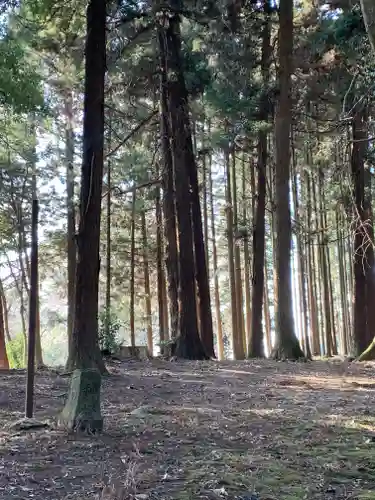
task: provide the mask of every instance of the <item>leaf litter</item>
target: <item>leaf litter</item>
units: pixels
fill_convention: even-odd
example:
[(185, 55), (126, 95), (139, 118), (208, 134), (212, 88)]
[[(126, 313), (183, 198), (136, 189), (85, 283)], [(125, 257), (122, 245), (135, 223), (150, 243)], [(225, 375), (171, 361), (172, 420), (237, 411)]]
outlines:
[(97, 436), (67, 433), (54, 426), (54, 419), (62, 408), (69, 381), (57, 371), (41, 371), (36, 378), (35, 421), (23, 420), (25, 371), (0, 372), (2, 392), (0, 399), (0, 497), (9, 500), (161, 500), (220, 499), (265, 500), (280, 499), (375, 500), (375, 363), (347, 364), (340, 362), (315, 361), (311, 363), (279, 363), (271, 361), (215, 362), (170, 362), (155, 359), (151, 361), (131, 361), (109, 365), (111, 376), (103, 378), (102, 403), (105, 431)]

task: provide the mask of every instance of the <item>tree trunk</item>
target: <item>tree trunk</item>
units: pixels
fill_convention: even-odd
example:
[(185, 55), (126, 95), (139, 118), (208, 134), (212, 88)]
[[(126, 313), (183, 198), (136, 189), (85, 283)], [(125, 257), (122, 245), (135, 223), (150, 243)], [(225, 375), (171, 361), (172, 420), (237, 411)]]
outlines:
[[(306, 239), (307, 265), (308, 292), (309, 312), (309, 320), (311, 335), (312, 354), (316, 356), (320, 354), (319, 329), (318, 321), (317, 304), (315, 285), (315, 272), (313, 260), (312, 236), (308, 235)], [(307, 221), (312, 221), (311, 192), (311, 187), (310, 176), (307, 171), (305, 177), (307, 200)], [(313, 231), (314, 227), (312, 224), (311, 230)]]
[(293, 43), (293, 0), (280, 0), (279, 9), (279, 87), (280, 93), (275, 125), (276, 145), (276, 231), (277, 235), (276, 250), (278, 288), (277, 293), (277, 313), (276, 317), (277, 333), (276, 344), (273, 354), (274, 359), (294, 359), (305, 358), (296, 336), (293, 313), (291, 278), (291, 225), (289, 181), (290, 177), (290, 136), (292, 103), (291, 96), (291, 82)]
[[(184, 157), (184, 163), (188, 177), (188, 187), (190, 184), (190, 200), (193, 234), (195, 265), (195, 274), (197, 286), (199, 303), (199, 315), (200, 335), (204, 350), (208, 357), (214, 357), (213, 331), (210, 292), (202, 223), (202, 218), (200, 204), (197, 168), (193, 148), (188, 106), (188, 95), (183, 72), (181, 56), (181, 46), (180, 23), (179, 17), (175, 15), (171, 22), (171, 28), (166, 30), (168, 48), (167, 52), (170, 56), (168, 68), (175, 72), (176, 81), (172, 81), (172, 76), (167, 72), (169, 95), (169, 108), (171, 119), (171, 130), (173, 138), (172, 145), (174, 159), (176, 192), (177, 190), (177, 169), (176, 142), (183, 151), (177, 155)], [(182, 8), (182, 2), (178, 0), (170, 0), (170, 5), (173, 11)], [(182, 244), (180, 238), (180, 254)], [(176, 111), (173, 106), (177, 106)]]
[[(175, 5), (175, 0), (170, 0), (169, 4), (171, 8), (167, 15), (169, 22), (159, 18), (159, 29), (161, 33), (159, 37), (160, 49), (166, 58), (168, 71), (165, 77), (168, 97), (169, 124), (172, 140), (171, 145), (175, 179), (177, 223), (179, 246), (179, 288), (178, 293), (180, 306), (179, 325), (179, 330), (176, 342), (175, 354), (179, 357), (189, 359), (204, 359), (212, 353), (206, 353), (199, 335), (196, 307), (194, 254), (192, 232), (191, 196), (189, 186), (193, 192), (195, 235), (198, 234), (196, 215), (199, 207), (199, 218), (200, 213), (197, 185), (193, 178), (196, 171), (192, 147), (191, 132), (189, 122), (187, 95), (181, 61), (180, 17), (176, 12), (176, 7), (180, 9), (180, 1)], [(196, 251), (196, 261), (198, 266), (204, 256), (203, 234), (202, 238), (201, 253)], [(206, 319), (203, 318), (202, 329), (205, 335), (211, 333), (205, 330)], [(206, 311), (207, 316), (211, 316), (210, 311)], [(205, 300), (201, 295), (200, 299)], [(200, 230), (202, 225), (200, 220)]]
[[(332, 343), (333, 355), (338, 355), (337, 344), (337, 338), (336, 325), (335, 310), (333, 286), (332, 277), (332, 272), (330, 252), (329, 246), (327, 244), (326, 248), (327, 264), (328, 279), (329, 291), (329, 295), (330, 309), (332, 321)], [(327, 226), (327, 220), (326, 222), (326, 228)]]
[(375, 6), (373, 0), (360, 0), (361, 8), (364, 21), (373, 53), (375, 56)]
[[(209, 227), (208, 204), (207, 176), (207, 158), (205, 154), (203, 154), (202, 176), (203, 192), (203, 219), (204, 237), (205, 253), (205, 257), (207, 269), (208, 283), (209, 281), (209, 232), (208, 227)], [(203, 149), (204, 147), (204, 127), (203, 129)]]
[(227, 148), (224, 152), (225, 159), (226, 179), (226, 209), (227, 227), (228, 249), (229, 276), (230, 280), (231, 308), (233, 353), (234, 359), (243, 359), (243, 347), (242, 338), (239, 337), (237, 328), (238, 320), (237, 308), (236, 279), (235, 269), (234, 248), (233, 213), (233, 209), (231, 189), (231, 177), (229, 155)]
[(232, 152), (232, 181), (233, 213), (233, 222), (235, 239), (234, 244), (235, 279), (236, 300), (237, 306), (237, 333), (239, 342), (242, 344), (241, 353), (241, 358), (237, 358), (242, 360), (245, 356), (246, 345), (245, 341), (244, 328), (243, 294), (240, 250), (239, 241), (237, 240), (238, 230), (238, 215), (237, 192), (237, 182), (236, 159), (235, 149), (233, 147)]
[(103, 169), (104, 127), (104, 83), (106, 67), (106, 2), (102, 0), (91, 0), (87, 8), (87, 22), (84, 102), (83, 125), (83, 156), (81, 176), (80, 211), (80, 217), (77, 240), (76, 288), (75, 293), (75, 317), (73, 333), (73, 341), (74, 347), (72, 356), (68, 361), (69, 368), (96, 368), (103, 374), (106, 370), (101, 355), (98, 342), (98, 304), (100, 228)]
[[(371, 194), (371, 172), (368, 164), (365, 170), (365, 184), (364, 215), (365, 225), (367, 233), (368, 244), (366, 247), (366, 260), (367, 264), (366, 275), (366, 289), (367, 323), (368, 321), (367, 330), (368, 339), (372, 339), (375, 335), (375, 267), (374, 244), (375, 240), (374, 237), (373, 218)], [(366, 141), (366, 150), (369, 144)]]
[(5, 338), (6, 334), (5, 323), (5, 319), (4, 308), (5, 304), (0, 296), (0, 369), (9, 369), (9, 363), (6, 349)]
[(4, 330), (6, 341), (9, 342), (12, 340), (10, 334), (9, 325), (8, 310), (7, 301), (2, 281), (0, 280), (0, 298), (2, 305), (3, 310), (4, 326)]
[[(164, 306), (163, 308), (164, 320), (163, 326), (164, 330), (165, 340), (168, 341), (170, 340), (169, 331), (169, 319), (168, 306), (168, 302), (167, 283), (165, 270), (163, 265), (162, 270), (162, 290)], [(164, 254), (164, 252), (162, 252), (162, 257)], [(163, 259), (163, 264), (164, 262), (164, 257)]]
[[(251, 342), (248, 347), (248, 357), (264, 357), (263, 336), (263, 323), (262, 319), (263, 307), (263, 298), (265, 290), (265, 280), (264, 276), (265, 262), (265, 219), (266, 197), (266, 179), (268, 148), (267, 132), (263, 129), (258, 132), (258, 162), (257, 167), (258, 179), (257, 200), (255, 220), (253, 235), (253, 278), (252, 311)], [(269, 69), (271, 50), (270, 0), (263, 0), (263, 6), (264, 16), (265, 16), (262, 33), (262, 45), (261, 66), (263, 85), (267, 87), (269, 80)], [(265, 92), (261, 99), (260, 119), (264, 122), (268, 122), (268, 97)]]
[(326, 352), (327, 356), (332, 356), (333, 352), (332, 335), (332, 325), (329, 289), (328, 276), (327, 257), (326, 230), (324, 222), (324, 187), (323, 178), (324, 178), (322, 170), (320, 168), (319, 175), (319, 182), (317, 188), (317, 193), (319, 196), (319, 211), (320, 221), (319, 244), (319, 260), (322, 278), (323, 294), (323, 314), (325, 326), (325, 338)]
[[(35, 342), (35, 364), (38, 369), (44, 366), (42, 352), (40, 326), (40, 309), (39, 286), (39, 279), (37, 283), (35, 292), (36, 294), (36, 319)], [(36, 124), (35, 117), (31, 116), (31, 137), (32, 147), (30, 164), (32, 180), (32, 198), (37, 200), (37, 164), (36, 141)], [(26, 267), (28, 275), (28, 279), (30, 280), (30, 272), (31, 274), (29, 259), (28, 255), (26, 251), (27, 245), (27, 241), (24, 224), (22, 222), (22, 227)], [(29, 294), (29, 301), (30, 299), (30, 292)]]
[(342, 323), (341, 338), (342, 354), (347, 355), (349, 351), (348, 338), (348, 318), (347, 295), (346, 285), (345, 266), (345, 260), (342, 236), (340, 214), (340, 209), (341, 208), (337, 207), (336, 212), (336, 223), (337, 243), (338, 257), (339, 271), (340, 293), (341, 305)]
[(136, 196), (136, 189), (133, 189), (132, 198), (131, 226), (131, 248), (130, 271), (130, 343), (132, 348), (134, 348), (136, 343), (135, 342), (135, 218)]
[(270, 356), (272, 351), (271, 330), (271, 321), (269, 301), (268, 283), (267, 276), (267, 266), (265, 262), (264, 277), (265, 275), (264, 292), (264, 306), (265, 328), (265, 335), (267, 351), (267, 356)]
[[(67, 295), (68, 303), (67, 324), (68, 346), (68, 359), (72, 359), (74, 346), (72, 337), (73, 333), (74, 321), (75, 281), (76, 265), (76, 252), (75, 227), (75, 218), (74, 189), (75, 185), (74, 166), (75, 137), (74, 133), (73, 110), (73, 91), (67, 90), (65, 98), (65, 151), (66, 173), (66, 192), (67, 214), (67, 281)], [(108, 189), (108, 196), (110, 196), (110, 186)]]
[[(206, 254), (200, 204), (198, 179), (197, 168), (191, 142), (191, 137), (188, 131), (185, 135), (185, 153), (187, 157), (188, 173), (191, 192), (191, 204), (194, 242), (196, 279), (198, 295), (200, 335), (205, 352), (208, 357), (215, 357), (214, 349), (212, 317), (210, 293), (208, 270), (208, 263), (206, 260)], [(181, 85), (183, 82), (183, 102), (188, 103), (188, 96), (183, 78), (181, 78)], [(186, 126), (189, 127), (189, 121), (188, 114), (186, 114)]]
[(252, 319), (251, 308), (251, 296), (250, 283), (251, 279), (250, 264), (250, 256), (248, 232), (249, 230), (249, 225), (247, 213), (247, 186), (245, 170), (245, 155), (243, 155), (242, 160), (242, 216), (243, 220), (242, 223), (246, 231), (243, 243), (244, 247), (244, 277), (245, 281), (244, 285), (245, 293), (245, 302), (246, 324), (245, 332), (246, 332), (246, 350), (247, 352), (251, 336), (251, 323)]
[(212, 167), (212, 156), (210, 152), (209, 170), (208, 174), (209, 178), (209, 189), (211, 217), (212, 252), (212, 258), (214, 282), (215, 298), (215, 305), (217, 328), (217, 336), (218, 360), (224, 360), (224, 351), (223, 334), (220, 300), (220, 295), (218, 275), (218, 263), (216, 239), (216, 229), (215, 224), (214, 203), (213, 190)]
[(171, 133), (168, 120), (168, 105), (167, 82), (166, 78), (167, 72), (167, 64), (165, 50), (161, 50), (164, 44), (162, 31), (159, 29), (158, 34), (160, 49), (160, 65), (162, 69), (160, 76), (160, 122), (162, 167), (163, 199), (164, 229), (164, 234), (166, 243), (165, 254), (165, 258), (168, 288), (169, 306), (171, 333), (171, 338), (175, 339), (178, 333), (179, 317), (178, 292), (178, 253), (176, 223), (176, 216), (175, 193), (173, 164), (170, 141)]
[[(106, 338), (110, 339), (111, 321), (111, 212), (112, 196), (111, 198), (112, 186), (111, 177), (112, 171), (111, 158), (109, 156), (107, 162), (107, 185), (106, 208), (106, 274), (105, 297), (105, 324)], [(112, 134), (112, 116), (110, 113), (109, 120), (107, 146), (107, 150), (111, 152), (112, 146), (112, 142), (111, 138)]]
[(153, 343), (152, 320), (151, 295), (149, 272), (148, 249), (146, 219), (144, 210), (142, 210), (141, 217), (141, 222), (143, 249), (143, 257), (144, 277), (145, 299), (145, 309), (147, 328), (147, 337), (148, 353), (152, 358), (153, 354)]
[[(297, 275), (298, 273), (298, 281), (300, 305), (301, 323), (301, 330), (302, 344), (304, 347), (304, 351), (307, 359), (311, 359), (311, 352), (310, 343), (308, 335), (308, 318), (307, 303), (306, 290), (305, 275), (306, 277), (305, 268), (305, 252), (303, 246), (302, 237), (299, 231), (296, 235), (298, 268)], [(298, 225), (301, 220), (300, 207), (297, 184), (297, 173), (293, 158), (293, 173), (292, 184), (293, 196), (295, 215), (295, 219)]]
[(15, 274), (11, 263), (8, 256), (6, 256), (12, 279), (15, 284), (18, 294), (20, 302), (20, 306), (19, 310), (22, 328), (22, 333), (24, 342), (23, 349), (24, 347), (23, 353), (23, 357), (22, 361), (26, 366), (27, 357), (26, 359), (27, 353), (27, 343), (26, 320), (26, 308), (24, 292), (24, 283), (21, 276), (19, 279)]
[(355, 110), (352, 126), (353, 132), (353, 140), (351, 162), (353, 185), (353, 194), (354, 202), (353, 213), (355, 233), (354, 236), (354, 294), (353, 298), (354, 302), (353, 337), (353, 354), (358, 357), (367, 347), (369, 343), (367, 317), (367, 299), (366, 295), (367, 289), (367, 259), (366, 250), (368, 246), (372, 245), (368, 238), (364, 209), (365, 199), (364, 200), (365, 188), (364, 155), (366, 146), (365, 142), (366, 136), (364, 117), (361, 111)]
[(263, 338), (263, 324), (262, 320), (263, 306), (264, 284), (265, 248), (265, 217), (266, 195), (266, 179), (267, 149), (267, 136), (265, 131), (260, 131), (258, 143), (258, 180), (257, 195), (256, 216), (253, 234), (253, 282), (252, 305), (252, 316), (251, 341), (248, 347), (248, 357), (264, 357)]
[[(167, 339), (165, 329), (165, 306), (164, 287), (163, 264), (163, 240), (162, 236), (163, 228), (162, 211), (160, 198), (160, 186), (156, 186), (156, 193), (155, 205), (156, 217), (156, 240), (157, 262), (157, 285), (158, 307), (159, 340), (160, 344), (160, 352), (163, 356), (168, 352), (165, 343)], [(167, 261), (168, 259), (168, 241), (167, 239)], [(157, 176), (159, 176), (159, 168), (157, 171)], [(163, 170), (167, 169), (165, 165)], [(167, 264), (167, 271), (168, 269), (168, 262)], [(170, 287), (170, 280), (169, 285)]]

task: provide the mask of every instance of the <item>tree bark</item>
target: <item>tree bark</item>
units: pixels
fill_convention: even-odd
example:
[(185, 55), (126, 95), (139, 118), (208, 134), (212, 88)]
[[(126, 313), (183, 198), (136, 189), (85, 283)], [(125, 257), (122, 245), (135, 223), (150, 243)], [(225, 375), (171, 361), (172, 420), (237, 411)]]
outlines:
[[(312, 238), (309, 234), (306, 239), (307, 265), (308, 293), (309, 311), (310, 337), (311, 339), (312, 353), (315, 357), (320, 354), (319, 330), (318, 325), (317, 303), (315, 285), (315, 273), (313, 259)], [(311, 190), (310, 174), (306, 171), (305, 177), (307, 200), (307, 221), (312, 221)], [(312, 226), (310, 230), (314, 230)]]
[(4, 303), (2, 299), (2, 297), (0, 297), (0, 369), (9, 369), (9, 363), (6, 348), (5, 339), (6, 333), (5, 324)]
[[(168, 352), (165, 344), (167, 337), (165, 330), (165, 306), (166, 308), (164, 293), (163, 261), (163, 240), (162, 236), (163, 230), (163, 226), (160, 190), (159, 184), (156, 188), (155, 210), (156, 214), (156, 240), (157, 262), (157, 285), (158, 307), (159, 340), (160, 344), (160, 352), (163, 356)], [(168, 258), (168, 239), (167, 241), (167, 260)], [(163, 172), (168, 166), (164, 165)], [(157, 171), (157, 175), (159, 175), (159, 168)], [(167, 268), (168, 270), (168, 263)]]
[(224, 360), (224, 351), (223, 334), (221, 310), (220, 299), (220, 293), (218, 275), (218, 259), (217, 254), (216, 233), (214, 209), (213, 184), (212, 173), (212, 157), (210, 152), (209, 171), (208, 173), (209, 181), (210, 210), (212, 243), (212, 253), (213, 273), (214, 279), (215, 301), (215, 305), (217, 328), (217, 347), (218, 351), (217, 354), (219, 360)]
[[(200, 335), (206, 355), (213, 358), (215, 357), (214, 349), (213, 330), (211, 304), (208, 269), (208, 263), (206, 260), (206, 254), (200, 204), (198, 178), (196, 162), (193, 152), (191, 138), (188, 132), (185, 136), (186, 143), (185, 146), (185, 153), (187, 157), (188, 173), (191, 192), (191, 203), (193, 230), (195, 257), (195, 265), (198, 296)], [(185, 84), (182, 88), (183, 92), (183, 100), (187, 106), (188, 98)], [(189, 125), (189, 121), (188, 114), (186, 114), (187, 128)], [(184, 80), (182, 78), (180, 82), (184, 84)]]
[[(305, 268), (305, 252), (303, 247), (302, 236), (299, 231), (296, 233), (298, 268), (297, 272), (298, 276), (299, 298), (300, 302), (301, 326), (302, 331), (301, 334), (303, 349), (307, 359), (311, 359), (311, 352), (310, 343), (308, 335), (308, 318), (307, 303), (306, 290), (305, 275), (306, 277)], [(295, 219), (298, 225), (301, 220), (300, 207), (297, 183), (297, 176), (296, 167), (294, 163), (294, 154), (293, 156), (292, 188), (295, 214)]]
[(265, 329), (265, 335), (267, 351), (267, 356), (270, 356), (272, 351), (271, 330), (271, 321), (269, 301), (269, 296), (267, 274), (267, 265), (265, 261), (264, 277), (265, 275), (264, 292), (264, 307)]
[[(40, 320), (40, 313), (39, 280), (37, 276), (37, 283), (35, 292), (36, 294), (36, 319), (35, 342), (35, 363), (37, 368), (40, 368), (44, 366), (41, 343)], [(31, 162), (32, 184), (32, 194), (33, 200), (38, 198), (37, 189), (37, 164), (36, 141), (36, 123), (34, 115), (31, 119), (32, 120), (31, 129), (32, 141)], [(31, 271), (27, 253), (26, 252), (26, 242), (24, 247), (25, 253), (25, 259), (27, 267), (29, 280)], [(23, 239), (26, 240), (26, 234)]]
[[(257, 165), (258, 179), (257, 200), (255, 222), (253, 234), (253, 278), (252, 311), (251, 342), (248, 347), (248, 357), (264, 357), (263, 336), (263, 299), (265, 291), (265, 280), (264, 276), (265, 262), (265, 220), (266, 198), (266, 179), (268, 148), (267, 132), (263, 129), (258, 132), (258, 161)], [(261, 67), (263, 84), (267, 88), (269, 80), (269, 69), (271, 50), (270, 0), (264, 0), (263, 5), (264, 19), (262, 33), (262, 44)], [(264, 122), (268, 122), (268, 96), (264, 93), (261, 98), (260, 119)]]
[[(159, 40), (161, 53), (165, 54), (167, 65), (166, 83), (168, 99), (169, 124), (172, 140), (171, 146), (175, 179), (177, 223), (179, 246), (179, 288), (178, 292), (180, 309), (178, 336), (176, 342), (175, 354), (179, 357), (189, 359), (204, 359), (212, 353), (204, 351), (208, 344), (201, 340), (199, 334), (196, 307), (194, 254), (192, 232), (191, 194), (189, 186), (192, 190), (194, 212), (195, 236), (199, 229), (196, 218), (198, 210), (200, 218), (199, 198), (197, 190), (197, 182), (193, 182), (196, 174), (188, 112), (187, 94), (181, 62), (180, 16), (175, 11), (181, 8), (180, 2), (169, 1), (169, 11), (164, 13), (167, 17), (168, 23), (159, 18), (159, 29), (161, 33)], [(196, 261), (198, 266), (204, 252), (203, 236), (201, 232), (202, 244), (200, 248), (203, 252), (199, 252), (196, 245)], [(203, 318), (202, 329), (205, 335), (210, 334), (209, 330), (205, 330), (206, 319)], [(207, 316), (211, 316), (210, 311), (206, 311)], [(200, 299), (205, 300), (201, 295)], [(200, 230), (202, 225), (200, 220)]]
[[(209, 230), (208, 201), (207, 176), (207, 159), (204, 153), (202, 160), (202, 173), (203, 195), (203, 224), (204, 234), (205, 256), (206, 263), (207, 271), (208, 283), (209, 281)], [(203, 149), (204, 147), (204, 127), (203, 129)]]
[(266, 195), (266, 181), (267, 145), (267, 136), (264, 131), (260, 131), (258, 141), (258, 176), (257, 199), (255, 224), (253, 234), (253, 283), (252, 306), (252, 314), (251, 341), (248, 347), (248, 357), (264, 357), (263, 338), (263, 323), (262, 319), (263, 307), (264, 283), (265, 249), (265, 217)]
[(165, 259), (168, 289), (171, 338), (175, 339), (178, 334), (179, 317), (178, 288), (179, 279), (178, 274), (178, 253), (176, 223), (176, 216), (175, 193), (173, 164), (170, 141), (171, 135), (168, 118), (167, 68), (167, 62), (164, 48), (163, 33), (158, 29), (159, 51), (160, 65), (162, 69), (160, 76), (160, 122), (161, 144), (162, 168), (163, 198), (164, 230), (164, 234), (166, 243), (165, 252)]
[(133, 190), (132, 199), (131, 226), (131, 248), (130, 271), (130, 343), (132, 348), (134, 348), (136, 343), (135, 340), (135, 218), (136, 196), (136, 189)]
[(141, 217), (142, 240), (143, 246), (143, 257), (144, 277), (145, 299), (145, 309), (147, 329), (147, 338), (148, 352), (149, 356), (153, 357), (153, 343), (152, 320), (151, 295), (149, 272), (148, 249), (147, 232), (145, 212), (146, 211), (142, 210)]
[(371, 47), (374, 55), (375, 55), (375, 6), (373, 0), (360, 0), (361, 8), (366, 30), (367, 31)]
[[(178, 177), (176, 168), (178, 156), (176, 156), (176, 141), (183, 150), (177, 154), (183, 157), (184, 164), (188, 177), (188, 186), (190, 186), (190, 200), (195, 262), (195, 276), (197, 285), (199, 304), (199, 314), (200, 336), (206, 356), (214, 357), (213, 333), (211, 303), (202, 221), (199, 192), (197, 168), (193, 148), (188, 106), (188, 96), (182, 66), (181, 47), (180, 24), (179, 15), (174, 15), (170, 22), (170, 29), (166, 29), (168, 49), (166, 53), (170, 55), (168, 67), (174, 74), (176, 81), (172, 81), (172, 75), (167, 71), (169, 94), (169, 109), (171, 120), (171, 129), (173, 138), (172, 149), (174, 159), (176, 191)], [(169, 0), (169, 4), (173, 12), (183, 7), (183, 2), (179, 0)], [(180, 238), (180, 255), (182, 243)]]
[[(239, 242), (235, 237), (234, 239), (234, 251), (235, 273), (235, 285), (237, 309), (237, 333), (239, 342), (242, 344), (241, 353), (241, 358), (245, 356), (246, 344), (245, 340), (244, 323), (243, 298), (243, 291), (241, 262), (241, 258)], [(238, 235), (238, 214), (237, 191), (237, 180), (236, 157), (235, 149), (233, 147), (232, 152), (232, 177), (233, 221), (233, 227), (234, 235)]]
[(2, 281), (0, 280), (0, 299), (2, 303), (4, 322), (4, 329), (6, 341), (9, 342), (11, 341), (9, 326), (8, 310), (7, 301)]
[(77, 239), (77, 256), (75, 302), (75, 317), (73, 333), (73, 341), (74, 347), (72, 356), (68, 361), (69, 368), (96, 368), (103, 374), (106, 370), (101, 355), (98, 342), (98, 305), (100, 226), (103, 171), (104, 123), (104, 85), (106, 66), (106, 0), (91, 0), (87, 8), (87, 30), (85, 52), (86, 56), (85, 65), (84, 109), (83, 118), (83, 157), (81, 174), (80, 217)]
[[(75, 291), (76, 255), (75, 226), (75, 219), (76, 217), (74, 199), (75, 178), (74, 171), (74, 162), (75, 140), (73, 116), (73, 92), (67, 89), (65, 97), (65, 151), (66, 173), (66, 192), (67, 214), (67, 271), (68, 275), (67, 290), (68, 305), (67, 322), (68, 348), (68, 359), (73, 358), (73, 350), (74, 346), (73, 341), (74, 313)], [(108, 196), (110, 196), (110, 185), (108, 188)]]
[(342, 237), (340, 214), (340, 209), (338, 206), (336, 209), (336, 225), (337, 243), (337, 247), (339, 270), (340, 293), (341, 305), (342, 324), (341, 335), (341, 340), (342, 354), (347, 355), (349, 351), (348, 341), (348, 315), (346, 283), (345, 268), (345, 261)]
[(324, 180), (323, 182), (324, 176), (323, 172), (320, 168), (319, 173), (319, 181), (317, 189), (317, 194), (319, 197), (319, 211), (320, 221), (319, 244), (319, 259), (322, 278), (323, 294), (323, 314), (325, 326), (325, 337), (326, 353), (329, 357), (333, 355), (332, 328), (332, 323), (330, 303), (329, 285), (328, 278), (327, 252), (326, 235), (326, 230), (324, 222)]
[(290, 198), (289, 186), (290, 174), (290, 136), (292, 103), (291, 96), (291, 82), (293, 43), (293, 0), (280, 0), (279, 9), (279, 87), (280, 93), (275, 125), (276, 145), (276, 231), (277, 235), (276, 246), (276, 258), (278, 286), (277, 295), (277, 313), (276, 317), (277, 335), (273, 356), (276, 359), (294, 359), (305, 358), (296, 336), (293, 313), (291, 278), (291, 217), (289, 204)]
[(232, 188), (231, 185), (231, 175), (229, 151), (226, 148), (224, 152), (226, 175), (226, 207), (227, 229), (228, 251), (229, 276), (230, 280), (231, 308), (232, 330), (233, 355), (235, 360), (244, 358), (242, 338), (238, 334), (237, 326), (238, 322), (236, 284), (235, 264), (234, 253), (234, 241), (233, 218)]
[(353, 339), (353, 354), (358, 357), (367, 347), (369, 343), (367, 315), (367, 274), (369, 271), (367, 263), (367, 247), (372, 245), (368, 238), (364, 209), (365, 199), (365, 181), (364, 160), (366, 132), (363, 113), (359, 110), (355, 110), (352, 126), (353, 132), (353, 142), (351, 160), (354, 205), (353, 210), (354, 226), (355, 230), (354, 239), (353, 259), (354, 273), (354, 294), (353, 298), (354, 302)]
[(246, 164), (244, 154), (242, 160), (242, 216), (243, 220), (242, 223), (246, 231), (243, 243), (244, 249), (244, 274), (245, 306), (245, 313), (246, 325), (245, 329), (246, 337), (246, 343), (245, 348), (247, 352), (251, 336), (251, 323), (252, 319), (251, 306), (251, 296), (250, 283), (251, 279), (250, 264), (250, 256), (248, 232), (249, 228), (249, 223), (247, 213), (247, 201), (248, 187), (245, 169)]

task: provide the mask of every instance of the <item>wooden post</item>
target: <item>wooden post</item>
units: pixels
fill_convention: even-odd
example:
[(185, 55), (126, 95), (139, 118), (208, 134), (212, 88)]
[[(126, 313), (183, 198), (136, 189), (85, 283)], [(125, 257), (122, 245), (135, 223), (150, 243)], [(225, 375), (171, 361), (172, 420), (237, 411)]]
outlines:
[(36, 331), (37, 309), (37, 297), (38, 275), (38, 200), (33, 198), (32, 205), (32, 226), (31, 249), (31, 264), (30, 289), (29, 312), (28, 346), (27, 373), (25, 411), (25, 415), (28, 419), (33, 417), (34, 382), (35, 374), (35, 343)]

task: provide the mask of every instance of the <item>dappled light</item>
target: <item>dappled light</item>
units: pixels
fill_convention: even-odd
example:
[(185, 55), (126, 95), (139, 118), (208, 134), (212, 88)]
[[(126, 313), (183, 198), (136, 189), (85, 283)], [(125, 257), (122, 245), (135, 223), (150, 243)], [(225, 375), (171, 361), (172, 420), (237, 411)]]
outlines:
[[(8, 396), (1, 403), (0, 459), (7, 467), (7, 474), (0, 477), (0, 491), (9, 491), (11, 499), (28, 492), (34, 494), (43, 491), (44, 500), (56, 499), (56, 491), (64, 491), (64, 498), (81, 498), (82, 492), (92, 500), (99, 494), (112, 492), (112, 498), (125, 488), (129, 496), (129, 488), (142, 499), (157, 493), (161, 499), (210, 498), (220, 490), (232, 499), (251, 490), (261, 499), (272, 497), (322, 499), (334, 494), (338, 499), (358, 498), (375, 487), (373, 463), (373, 441), (375, 434), (375, 420), (372, 415), (372, 396), (359, 386), (351, 385), (351, 393), (339, 385), (341, 366), (326, 363), (293, 365), (297, 373), (293, 374), (290, 365), (263, 361), (237, 363), (229, 380), (229, 388), (215, 362), (187, 363), (180, 364), (156, 361), (108, 365), (117, 374), (103, 381), (103, 413), (106, 423), (106, 432), (93, 438), (83, 434), (67, 434), (54, 426), (52, 417), (59, 412), (68, 386), (67, 379), (51, 372), (38, 373), (36, 383), (36, 418), (49, 424), (47, 428), (20, 430), (12, 425), (22, 414), (22, 374), (0, 375), (1, 384)], [(365, 376), (360, 365), (351, 365), (349, 381), (368, 381), (375, 368), (368, 365)], [(199, 391), (192, 380), (199, 380), (201, 385)], [(191, 377), (198, 370), (199, 378)], [(311, 385), (297, 382), (310, 381)]]
[(375, 0), (0, 0), (0, 500), (375, 500), (375, 241), (373, 224), (375, 193)]

